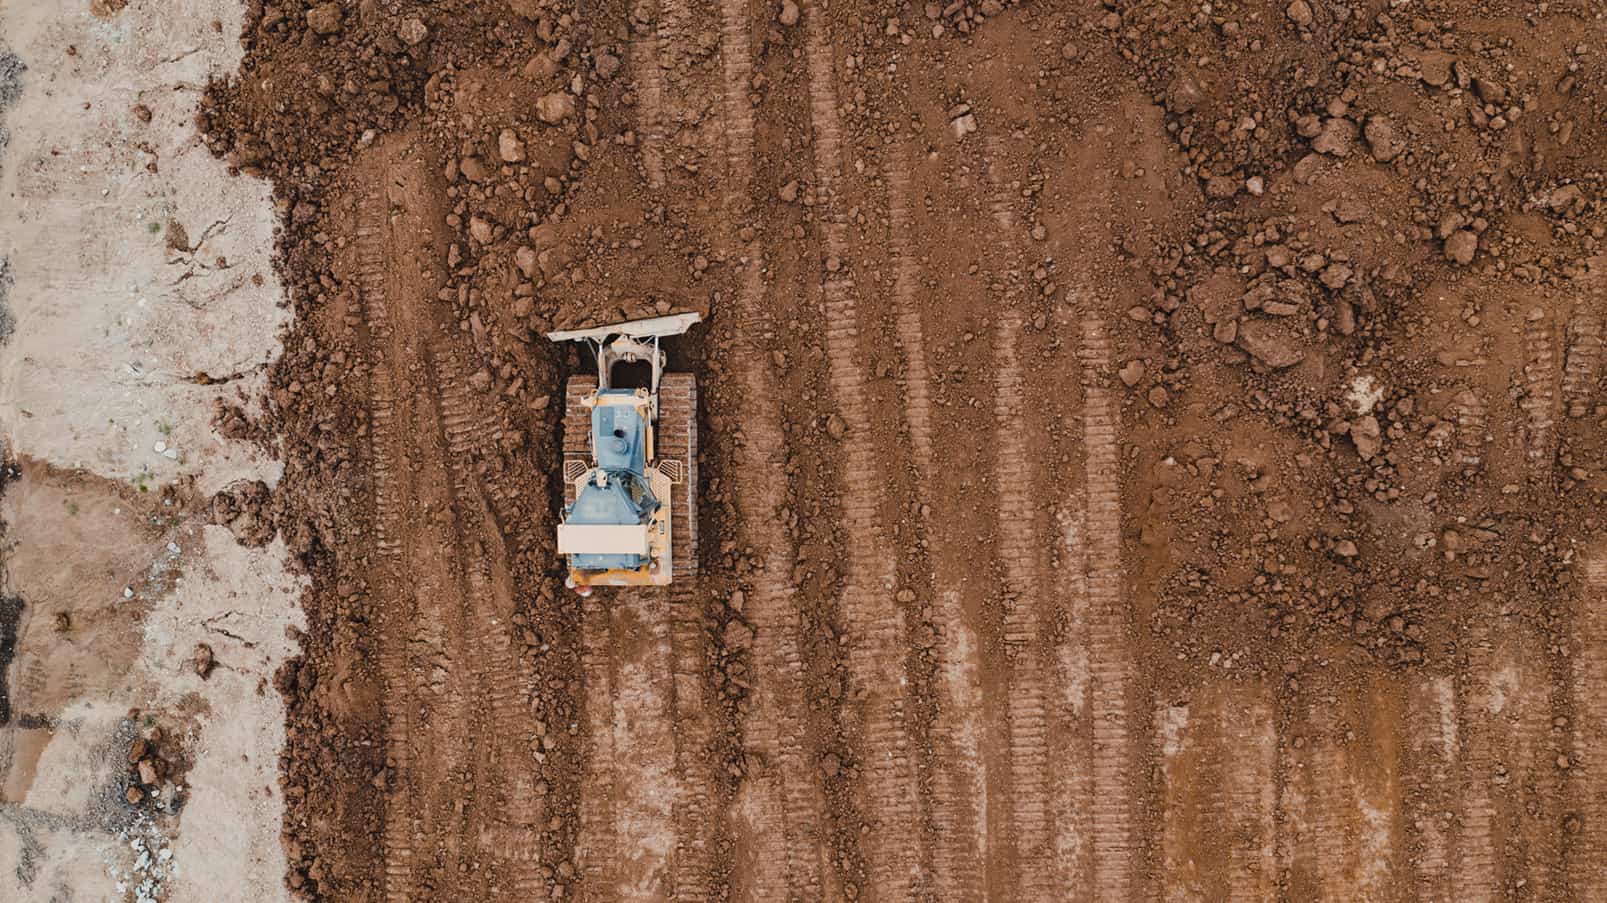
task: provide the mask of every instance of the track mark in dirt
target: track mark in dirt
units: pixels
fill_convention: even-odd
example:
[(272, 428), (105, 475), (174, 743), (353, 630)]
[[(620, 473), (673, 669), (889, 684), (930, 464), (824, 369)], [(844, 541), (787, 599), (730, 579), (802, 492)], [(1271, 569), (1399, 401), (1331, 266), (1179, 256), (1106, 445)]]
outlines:
[(691, 580), (684, 580), (671, 588), (668, 606), (673, 664), (674, 709), (672, 723), (676, 736), (676, 771), (684, 784), (673, 809), (676, 837), (673, 900), (700, 903), (714, 898), (716, 889), (711, 886), (712, 842), (711, 790), (716, 782), (710, 753), (715, 735), (704, 692), (710, 662), (701, 601)]
[(1492, 685), (1494, 675), (1493, 646), (1489, 625), (1484, 623), (1473, 638), (1465, 672), (1460, 675), (1459, 707), (1465, 718), (1464, 757), (1460, 780), (1462, 788), (1462, 807), (1458, 812), (1458, 830), (1456, 838), (1456, 860), (1452, 871), (1455, 899), (1462, 901), (1485, 901), (1499, 897), (1495, 833), (1496, 807), (1491, 786), (1495, 762)]
[(1054, 645), (1054, 685), (1058, 691), (1050, 707), (1052, 747), (1052, 793), (1055, 815), (1052, 855), (1057, 885), (1064, 888), (1089, 888), (1091, 850), (1089, 809), (1093, 798), (1091, 728), (1089, 713), (1090, 662), (1087, 644), (1089, 613), (1085, 535), (1086, 513), (1081, 490), (1073, 490), (1057, 512), (1056, 523), (1060, 531), (1053, 589), (1062, 602)]
[(614, 676), (608, 606), (601, 592), (595, 592), (583, 602), (581, 653), (584, 682), (582, 739), (583, 774), (580, 789), (579, 828), (576, 840), (576, 857), (582, 878), (583, 900), (616, 900), (620, 849), (616, 821), (616, 783), (613, 698)]
[(1417, 851), (1413, 860), (1414, 880), (1410, 891), (1419, 899), (1452, 899), (1450, 856), (1451, 815), (1461, 805), (1453, 776), (1458, 774), (1459, 736), (1454, 683), (1446, 675), (1413, 680), (1408, 686), (1405, 721), (1409, 740), (1405, 750), (1411, 795), (1405, 801), (1403, 822), (1410, 847)]
[(1573, 898), (1583, 900), (1607, 899), (1607, 542), (1597, 540), (1580, 561), (1579, 597), (1576, 602), (1577, 650), (1574, 655), (1573, 692), (1576, 719), (1573, 734), (1573, 751), (1577, 764), (1570, 769), (1571, 799), (1577, 810), (1578, 833), (1567, 853)]
[[(983, 860), (988, 846), (986, 764), (981, 753), (983, 695), (976, 658), (980, 652), (975, 630), (966, 617), (959, 587), (966, 584), (958, 559), (940, 542), (930, 555), (934, 593), (934, 621), (940, 637), (932, 652), (936, 658), (937, 710), (933, 727), (936, 773), (930, 793), (938, 837), (934, 857), (934, 890), (941, 899), (979, 899), (983, 893)], [(912, 191), (907, 151), (894, 147), (888, 153), (888, 241), (893, 258), (895, 337), (904, 364), (899, 384), (917, 477), (916, 486), (925, 536), (932, 537), (933, 486), (939, 482), (933, 450), (930, 375), (926, 359), (926, 339), (917, 298), (920, 272), (909, 238), (915, 231), (910, 213)]]
[(1353, 785), (1345, 752), (1329, 734), (1327, 714), (1320, 704), (1310, 703), (1299, 716), (1298, 735), (1281, 747), (1287, 756), (1281, 771), (1288, 775), (1283, 802), (1289, 833), (1279, 839), (1291, 895), (1310, 899), (1343, 900), (1362, 899), (1359, 853), (1346, 826), (1355, 820)]
[(1454, 398), (1454, 415), (1457, 427), (1456, 439), (1457, 459), (1464, 474), (1470, 476), (1483, 468), (1485, 450), (1489, 442), (1486, 404), (1475, 389), (1464, 389)]
[(1131, 713), (1129, 701), (1135, 668), (1128, 644), (1126, 594), (1121, 552), (1122, 522), (1118, 408), (1114, 392), (1109, 386), (1112, 356), (1107, 327), (1091, 293), (1077, 292), (1071, 300), (1074, 307), (1083, 311), (1079, 352), (1085, 397), (1083, 418), (1087, 491), (1089, 634), (1093, 732), (1093, 788), (1091, 832), (1095, 897), (1102, 900), (1131, 900), (1135, 883), (1135, 794), (1132, 769), (1134, 748), (1129, 729)]
[[(1574, 418), (1583, 417), (1587, 412), (1590, 400), (1594, 394), (1599, 372), (1603, 346), (1603, 317), (1587, 307), (1575, 313), (1568, 326), (1568, 347), (1562, 380), (1562, 400), (1567, 415)], [(1590, 303), (1603, 304), (1604, 295), (1596, 293)]]
[(1161, 706), (1156, 716), (1166, 785), (1162, 829), (1167, 899), (1252, 901), (1277, 899), (1278, 883), (1274, 823), (1277, 794), (1275, 772), (1277, 753), (1272, 697), (1268, 687), (1256, 685), (1224, 685), (1202, 690), (1188, 706)]
[(1556, 456), (1555, 422), (1557, 418), (1559, 373), (1554, 320), (1548, 311), (1537, 308), (1529, 313), (1524, 331), (1524, 365), (1525, 395), (1520, 405), (1525, 414), (1526, 452), (1531, 480), (1540, 481), (1548, 479)]
[(877, 900), (903, 900), (913, 892), (917, 863), (915, 822), (916, 809), (913, 755), (906, 725), (905, 628), (902, 612), (892, 604), (896, 570), (880, 519), (880, 468), (872, 446), (863, 371), (858, 361), (859, 319), (855, 289), (847, 272), (833, 273), (830, 260), (842, 260), (848, 249), (846, 212), (836, 194), (842, 166), (842, 140), (834, 81), (833, 45), (819, 7), (806, 13), (806, 51), (811, 119), (816, 145), (816, 183), (824, 211), (822, 227), (827, 253), (826, 277), (822, 289), (829, 381), (844, 425), (842, 527), (848, 552), (843, 579), (842, 600), (852, 680), (864, 697), (845, 719), (862, 765), (859, 786), (862, 814), (870, 829), (864, 840), (871, 893)]
[(651, 190), (661, 190), (665, 184), (664, 143), (666, 139), (666, 87), (661, 58), (663, 38), (658, 27), (664, 13), (660, 10), (651, 13), (652, 19), (638, 18), (636, 12), (631, 14), (631, 39), (629, 43), (629, 59), (634, 78), (638, 130), (637, 141), (647, 186)]

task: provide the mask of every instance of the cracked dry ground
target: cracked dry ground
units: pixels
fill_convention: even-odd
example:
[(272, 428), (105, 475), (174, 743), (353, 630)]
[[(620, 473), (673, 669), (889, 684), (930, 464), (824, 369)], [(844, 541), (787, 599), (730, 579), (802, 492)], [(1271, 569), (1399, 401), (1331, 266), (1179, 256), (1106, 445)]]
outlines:
[[(291, 885), (316, 900), (858, 900), (1607, 899), (1607, 542), (1602, 349), (1606, 26), (1591, 3), (1428, 2), (942, 4), (478, 1), (251, 2), (243, 71), (211, 89), (202, 120), (209, 143), (243, 173), (272, 179), (284, 221), (280, 263), (298, 316), (275, 373), (265, 424), (287, 463), (276, 520), (314, 580), (303, 658), (279, 674), (292, 719), (283, 763)], [(700, 575), (661, 592), (566, 595), (554, 553), (564, 380), (584, 363), (542, 332), (687, 309), (707, 317), (671, 354), (700, 380)]]

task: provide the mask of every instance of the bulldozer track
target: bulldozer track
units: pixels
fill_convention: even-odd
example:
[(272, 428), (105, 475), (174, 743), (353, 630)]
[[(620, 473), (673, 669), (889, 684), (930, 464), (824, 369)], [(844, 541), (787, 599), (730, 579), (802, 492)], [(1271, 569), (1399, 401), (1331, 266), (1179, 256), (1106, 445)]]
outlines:
[(1108, 384), (1113, 363), (1106, 327), (1087, 294), (1078, 292), (1073, 301), (1085, 311), (1079, 352), (1085, 396), (1083, 424), (1087, 473), (1089, 640), (1092, 679), (1093, 781), (1091, 832), (1096, 897), (1102, 900), (1127, 900), (1133, 896), (1136, 847), (1129, 698), (1134, 678), (1132, 661), (1128, 650), (1124, 578), (1121, 561), (1121, 499), (1117, 403)]
[[(891, 598), (896, 566), (887, 546), (879, 515), (878, 466), (871, 444), (863, 374), (858, 361), (859, 322), (857, 305), (850, 277), (827, 274), (822, 290), (829, 383), (846, 426), (842, 471), (845, 475), (841, 507), (848, 548), (842, 593), (850, 674), (865, 698), (845, 720), (865, 766), (859, 789), (863, 816), (871, 829), (865, 840), (869, 889), (876, 900), (906, 900), (913, 891), (918, 863), (914, 830), (916, 814), (914, 755), (908, 733), (904, 674), (906, 624)], [(815, 138), (817, 192), (826, 212), (822, 226), (828, 259), (842, 259), (847, 249), (847, 224), (835, 196), (841, 169), (841, 137), (834, 83), (833, 46), (819, 6), (806, 11), (806, 50), (811, 122)]]
[(1413, 864), (1413, 880), (1409, 889), (1418, 899), (1451, 899), (1450, 820), (1448, 816), (1459, 804), (1452, 778), (1457, 768), (1458, 735), (1455, 689), (1449, 677), (1438, 676), (1414, 681), (1408, 687), (1405, 722), (1412, 740), (1406, 752), (1410, 777), (1409, 784), (1416, 788), (1403, 807), (1408, 835), (1418, 852)]
[(1574, 758), (1581, 764), (1570, 770), (1571, 800), (1580, 813), (1580, 833), (1567, 852), (1573, 898), (1583, 900), (1607, 899), (1607, 544), (1598, 538), (1580, 560), (1578, 594), (1576, 601), (1577, 647), (1573, 657), (1573, 699), (1576, 710), (1572, 740)]
[[(1575, 313), (1568, 326), (1568, 345), (1561, 386), (1563, 403), (1569, 417), (1578, 418), (1584, 416), (1596, 391), (1603, 348), (1603, 316), (1587, 307)], [(1607, 293), (1596, 292), (1590, 303), (1601, 304), (1607, 301)]]
[[(974, 628), (967, 621), (959, 593), (951, 588), (962, 585), (964, 574), (949, 549), (940, 547), (930, 558), (933, 575), (935, 624), (941, 640), (932, 653), (937, 657), (938, 710), (932, 730), (939, 748), (938, 774), (929, 791), (938, 835), (933, 864), (934, 891), (940, 899), (977, 899), (984, 893), (983, 863), (987, 848), (986, 813), (986, 768), (980, 749), (982, 730), (979, 704), (983, 694), (972, 659), (978, 647)], [(933, 451), (929, 371), (926, 361), (926, 341), (917, 301), (919, 266), (907, 239), (913, 230), (909, 210), (911, 190), (907, 156), (895, 149), (889, 153), (888, 192), (888, 238), (894, 261), (895, 334), (904, 367), (899, 384), (917, 474), (916, 489), (921, 511), (932, 512), (934, 503), (932, 487), (938, 478)], [(930, 512), (923, 516), (922, 535), (933, 536)]]
[(1530, 478), (1535, 481), (1549, 478), (1556, 453), (1555, 426), (1558, 414), (1559, 373), (1554, 322), (1549, 313), (1528, 320), (1524, 333), (1525, 362), (1524, 367), (1525, 393), (1520, 405), (1525, 415), (1526, 449)]

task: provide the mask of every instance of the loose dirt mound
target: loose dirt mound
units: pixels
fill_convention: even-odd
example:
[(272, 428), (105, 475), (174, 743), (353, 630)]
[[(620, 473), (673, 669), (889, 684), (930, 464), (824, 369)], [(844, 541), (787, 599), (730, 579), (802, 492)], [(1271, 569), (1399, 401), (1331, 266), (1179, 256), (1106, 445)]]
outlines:
[[(1603, 212), (1600, 26), (1582, 3), (1533, 11), (1440, 4), (1430, 22), (1372, 4), (1022, 6), (562, 5), (367, 0), (255, 7), (239, 76), (210, 90), (203, 118), (209, 144), (243, 171), (272, 178), (283, 216), (282, 267), (298, 317), (274, 374), (269, 423), (287, 462), (273, 517), (314, 576), (305, 657), (280, 676), (293, 721), (284, 764), (293, 886), (328, 899), (494, 898), (577, 891), (587, 897), (1056, 899), (1075, 886), (1087, 899), (1472, 897), (1505, 887), (1589, 898), (1605, 841), (1600, 775), (1576, 766), (1607, 750), (1592, 722), (1602, 684), (1600, 584), (1588, 581), (1603, 490)], [(703, 396), (701, 577), (666, 594), (623, 594), (581, 607), (559, 591), (552, 556), (562, 375), (583, 365), (542, 331), (675, 311), (709, 315), (673, 352)], [(214, 507), (231, 525), (247, 515), (233, 496)]]

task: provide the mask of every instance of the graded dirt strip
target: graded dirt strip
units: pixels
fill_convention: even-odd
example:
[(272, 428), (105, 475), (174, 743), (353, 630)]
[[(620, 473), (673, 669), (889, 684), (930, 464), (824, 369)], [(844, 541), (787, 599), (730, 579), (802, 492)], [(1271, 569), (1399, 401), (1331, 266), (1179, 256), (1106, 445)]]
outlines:
[(683, 578), (670, 589), (668, 612), (673, 658), (674, 728), (676, 735), (676, 770), (682, 784), (673, 812), (676, 829), (676, 846), (674, 851), (673, 898), (681, 903), (698, 903), (714, 898), (711, 876), (712, 851), (711, 794), (715, 780), (710, 754), (714, 733), (705, 695), (706, 676), (710, 667), (701, 600), (694, 580)]
[(376, 576), (377, 591), (391, 598), (380, 610), (396, 615), (381, 626), (378, 655), (386, 686), (388, 756), (397, 763), (395, 785), (387, 798), (384, 830), (385, 896), (392, 901), (417, 898), (420, 868), (446, 868), (454, 872), (467, 853), (467, 821), (452, 809), (460, 782), (469, 772), (473, 682), (463, 639), (465, 598), (450, 551), (458, 543), (447, 521), (428, 513), (451, 511), (440, 417), (432, 389), (410, 385), (410, 379), (428, 372), (421, 337), (429, 335), (429, 322), (417, 310), (435, 291), (429, 275), (415, 266), (393, 266), (393, 260), (416, 258), (428, 234), (429, 178), (420, 159), (412, 158), (377, 167), (359, 203), (358, 280), (368, 327), (374, 382), (372, 401), (376, 466), (375, 505), (377, 548), (388, 568)]
[(1291, 896), (1295, 898), (1332, 900), (1361, 900), (1359, 855), (1352, 830), (1356, 817), (1354, 789), (1349, 779), (1349, 764), (1344, 752), (1331, 735), (1329, 712), (1321, 703), (1303, 703), (1297, 718), (1297, 736), (1289, 739), (1279, 748), (1286, 757), (1282, 769), (1287, 776), (1283, 799), (1286, 833), (1279, 838)]
[(1408, 781), (1412, 794), (1403, 801), (1403, 823), (1413, 855), (1414, 881), (1409, 890), (1419, 899), (1452, 899), (1450, 860), (1450, 814), (1457, 810), (1459, 796), (1451, 778), (1457, 773), (1459, 739), (1454, 682), (1447, 675), (1413, 680), (1408, 686), (1405, 721), (1409, 745), (1406, 750)]
[[(1052, 569), (1055, 591), (1062, 603), (1053, 657), (1054, 685), (1059, 689), (1049, 709), (1051, 717), (1052, 798), (1054, 806), (1053, 862), (1055, 879), (1059, 887), (1087, 889), (1091, 884), (1090, 805), (1093, 798), (1092, 767), (1092, 726), (1089, 715), (1090, 662), (1087, 644), (1089, 615), (1087, 576), (1086, 513), (1082, 490), (1073, 490), (1055, 517), (1061, 533), (1058, 562)], [(1074, 899), (1087, 899), (1086, 891)]]
[[(937, 712), (933, 726), (938, 772), (930, 793), (938, 837), (934, 857), (934, 892), (940, 899), (971, 900), (982, 898), (984, 885), (983, 863), (988, 843), (986, 764), (981, 752), (983, 694), (976, 658), (980, 651), (975, 629), (966, 618), (959, 587), (967, 583), (956, 558), (940, 542), (930, 554), (934, 592), (933, 613), (940, 640), (932, 650), (936, 658)], [(907, 151), (899, 147), (888, 149), (888, 239), (894, 262), (895, 335), (904, 364), (899, 387), (916, 470), (920, 510), (926, 512), (921, 535), (934, 536), (930, 519), (934, 508), (933, 487), (940, 484), (933, 450), (929, 370), (926, 362), (925, 336), (918, 304), (919, 268), (909, 241), (915, 227), (910, 216), (911, 189)]]
[[(820, 791), (805, 743), (804, 674), (792, 549), (781, 524), (786, 488), (786, 447), (777, 395), (780, 386), (770, 370), (766, 348), (776, 337), (758, 248), (738, 244), (744, 256), (737, 300), (741, 347), (730, 359), (745, 405), (743, 441), (736, 443), (733, 454), (736, 506), (744, 536), (761, 563), (747, 586), (745, 615), (754, 630), (749, 671), (752, 709), (743, 723), (743, 751), (748, 770), (734, 805), (734, 817), (744, 828), (735, 832), (736, 860), (748, 880), (737, 883), (735, 899), (811, 901), (823, 899), (822, 878), (827, 868)], [(752, 190), (754, 115), (748, 95), (753, 69), (750, 8), (740, 0), (722, 0), (720, 7), (721, 101), (726, 172), (722, 202), (733, 234), (745, 218)]]
[(598, 590), (584, 605), (583, 660), (587, 685), (585, 705), (588, 743), (581, 788), (582, 821), (577, 853), (585, 877), (583, 899), (641, 903), (675, 899), (676, 851), (685, 838), (676, 813), (687, 792), (678, 764), (675, 688), (668, 591), (648, 589), (629, 591)]
[(1574, 656), (1573, 699), (1576, 710), (1573, 736), (1572, 801), (1579, 813), (1580, 829), (1567, 854), (1573, 900), (1607, 900), (1607, 542), (1597, 540), (1580, 562), (1579, 596), (1576, 603), (1577, 647)]
[(1132, 900), (1135, 886), (1136, 806), (1133, 778), (1134, 746), (1129, 731), (1131, 690), (1135, 677), (1132, 653), (1128, 645), (1128, 616), (1121, 548), (1122, 525), (1119, 415), (1115, 393), (1109, 385), (1113, 361), (1103, 306), (1091, 292), (1080, 291), (1067, 300), (1082, 313), (1082, 339), (1079, 350), (1085, 396), (1083, 421), (1086, 461), (1088, 552), (1089, 643), (1093, 730), (1093, 791), (1090, 832), (1093, 851), (1093, 896), (1101, 901)]
[[(897, 569), (880, 520), (880, 468), (872, 447), (863, 371), (859, 363), (859, 317), (851, 276), (828, 271), (822, 289), (829, 379), (846, 431), (843, 441), (843, 492), (841, 501), (847, 558), (843, 580), (842, 605), (852, 678), (864, 701), (847, 707), (849, 734), (864, 764), (859, 789), (861, 811), (870, 832), (864, 837), (871, 895), (877, 901), (906, 900), (912, 894), (917, 866), (915, 762), (905, 721), (907, 630), (892, 591)], [(848, 249), (846, 214), (836, 193), (842, 165), (842, 140), (834, 83), (833, 45), (819, 6), (806, 11), (807, 63), (817, 182), (827, 258), (843, 259)]]
[[(1003, 636), (1008, 672), (1008, 690), (1004, 701), (1008, 736), (1010, 837), (1014, 854), (1013, 898), (1027, 901), (1050, 900), (1056, 892), (1050, 862), (1050, 819), (1045, 669), (1041, 657), (1041, 565), (1037, 551), (1037, 510), (1032, 491), (1038, 484), (1029, 462), (1022, 403), (1026, 389), (1017, 352), (1024, 320), (1013, 304), (1018, 298), (1002, 297), (994, 331), (994, 437), (996, 490), (998, 499), (998, 551), (1003, 573)], [(989, 207), (1004, 236), (1006, 270), (1018, 266), (1017, 224), (999, 166), (1006, 153), (1000, 141), (990, 137), (988, 155)], [(998, 274), (999, 284), (1008, 283), (1009, 273)]]

